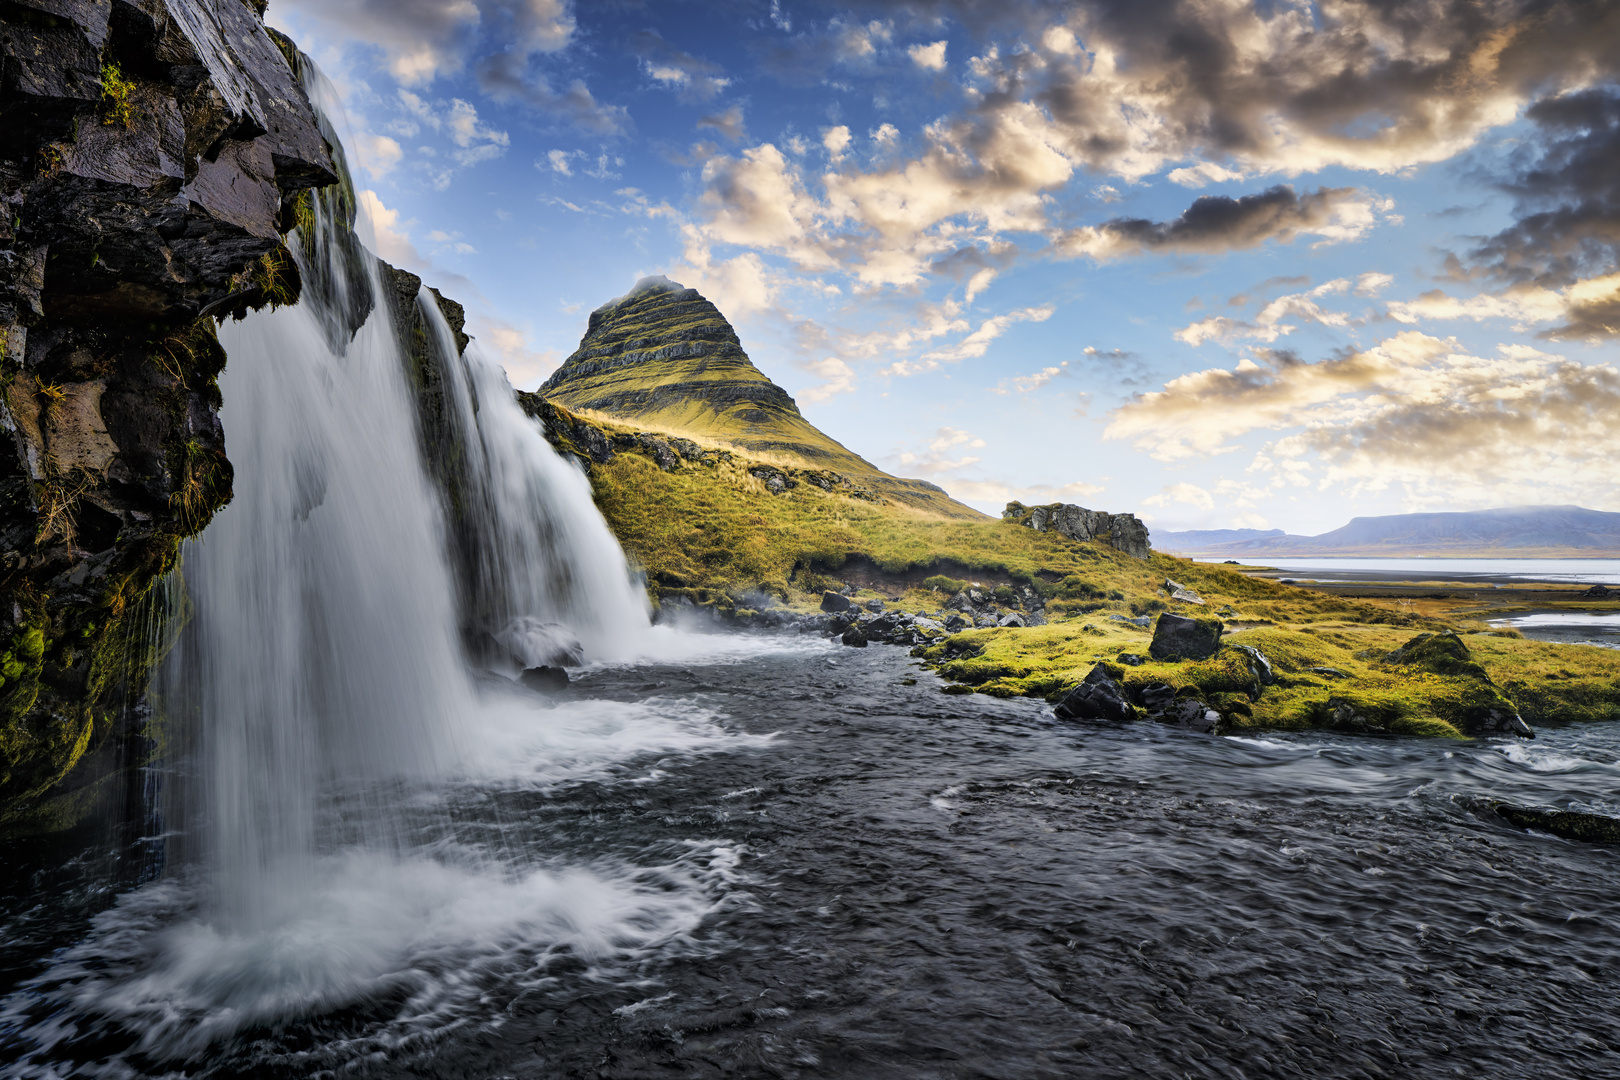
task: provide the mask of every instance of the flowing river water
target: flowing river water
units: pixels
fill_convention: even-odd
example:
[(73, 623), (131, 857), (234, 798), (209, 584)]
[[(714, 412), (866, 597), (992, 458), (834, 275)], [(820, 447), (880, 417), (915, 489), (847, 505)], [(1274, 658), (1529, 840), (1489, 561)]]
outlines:
[(13, 987), (0, 1010), (0, 1056), (8, 1076), (792, 1077), (1473, 1076), (1593, 1077), (1620, 1073), (1620, 859), (1615, 851), (1517, 830), (1474, 805), (1480, 796), (1615, 812), (1620, 736), (1609, 725), (1544, 729), (1534, 743), (1295, 736), (1220, 739), (1140, 725), (1119, 729), (1060, 723), (1039, 703), (947, 695), (898, 648), (848, 649), (804, 638), (668, 636), (665, 660), (593, 667), (558, 700), (488, 686), (492, 706), (456, 776), (388, 792), (419, 825), (400, 853), (341, 843), (320, 852), (319, 886), (274, 930), (232, 934), (199, 915), (198, 883), (171, 875), (138, 886), (140, 851), (14, 844), (4, 857), (17, 871), (0, 898), (1, 977)]

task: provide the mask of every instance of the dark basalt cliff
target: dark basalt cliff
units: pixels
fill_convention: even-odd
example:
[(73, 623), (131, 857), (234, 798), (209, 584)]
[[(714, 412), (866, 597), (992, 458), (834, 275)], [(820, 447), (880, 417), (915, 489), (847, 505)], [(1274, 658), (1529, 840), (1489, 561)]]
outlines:
[(0, 8), (0, 421), (9, 439), (0, 440), (0, 829), (69, 825), (100, 799), (133, 723), (131, 711), (159, 652), (165, 615), (151, 585), (173, 566), (181, 538), (198, 532), (231, 496), (232, 473), (219, 421), (216, 376), (225, 361), (211, 317), (296, 298), (300, 281), (280, 238), (294, 224), (301, 192), (338, 179), (310, 105), (256, 8), (239, 0), (4, 0)]

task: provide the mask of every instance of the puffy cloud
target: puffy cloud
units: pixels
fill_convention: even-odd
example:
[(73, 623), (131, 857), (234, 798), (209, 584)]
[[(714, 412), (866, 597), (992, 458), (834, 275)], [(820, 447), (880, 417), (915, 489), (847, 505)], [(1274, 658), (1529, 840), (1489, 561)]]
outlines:
[(565, 359), (557, 349), (534, 349), (528, 332), (490, 315), (474, 314), (469, 317), (469, 331), (479, 344), (505, 369), (509, 381), (516, 389), (530, 389), (537, 386)]
[(569, 44), (576, 29), (573, 16), (564, 0), (280, 0), (271, 11), (286, 7), (314, 19), (347, 40), (380, 48), (392, 76), (406, 86), (422, 85), (462, 70), (479, 47), (489, 41), (507, 42), (514, 55), (526, 58), (532, 54), (557, 52)]
[(742, 108), (738, 105), (733, 105), (721, 112), (704, 116), (696, 123), (699, 128), (707, 127), (714, 129), (733, 142), (740, 140), (745, 134)]
[(1188, 482), (1181, 482), (1163, 487), (1160, 493), (1145, 498), (1141, 501), (1146, 505), (1165, 507), (1174, 502), (1192, 506), (1204, 510), (1214, 510), (1214, 500), (1210, 492), (1203, 488)]
[(403, 152), (398, 142), (390, 137), (365, 132), (355, 140), (360, 164), (373, 179), (379, 179), (389, 174), (403, 157)]
[(1414, 300), (1387, 304), (1392, 319), (1413, 325), (1425, 319), (1438, 320), (1468, 319), (1478, 321), (1501, 318), (1514, 320), (1517, 329), (1532, 323), (1557, 321), (1564, 324), (1539, 334), (1546, 338), (1604, 339), (1620, 336), (1620, 272), (1576, 282), (1557, 290), (1534, 286), (1516, 286), (1497, 293), (1483, 293), (1460, 299), (1437, 289), (1423, 294)]
[(605, 105), (597, 101), (581, 79), (573, 79), (564, 91), (556, 91), (544, 75), (530, 72), (528, 60), (518, 52), (509, 50), (494, 54), (481, 61), (477, 69), (478, 84), (485, 93), (500, 101), (520, 101), (538, 110), (564, 118), (582, 129), (604, 135), (620, 134), (630, 126), (628, 114), (624, 107)]
[(1017, 500), (1029, 505), (1039, 505), (1057, 502), (1077, 502), (1106, 492), (1106, 487), (1091, 483), (1078, 481), (1062, 485), (1017, 485), (995, 480), (952, 479), (948, 481), (950, 495), (971, 504), (979, 504), (997, 511), (1007, 502)]
[[(576, 152), (572, 152), (559, 149), (548, 150), (546, 163), (552, 171), (563, 176), (573, 176), (570, 160)], [(540, 163), (536, 163), (536, 168), (543, 167)]]
[(650, 78), (662, 86), (676, 91), (683, 100), (710, 101), (732, 82), (722, 74), (723, 69), (717, 64), (692, 55), (672, 46), (657, 31), (647, 30), (637, 33), (632, 39), (632, 48), (642, 60), (644, 69)]
[(916, 66), (925, 70), (944, 71), (947, 65), (946, 59), (947, 41), (942, 40), (927, 44), (916, 44), (909, 47), (907, 53)]
[(902, 469), (925, 476), (934, 476), (958, 471), (978, 463), (981, 457), (961, 453), (962, 448), (979, 449), (986, 447), (986, 441), (960, 429), (944, 427), (939, 428), (923, 453), (899, 452), (892, 457)]
[(1065, 374), (1068, 366), (1068, 360), (1055, 365), (1046, 367), (1031, 375), (1009, 377), (999, 382), (994, 392), (1001, 395), (1008, 395), (1013, 393), (1024, 394), (1043, 387), (1059, 376)]
[[(419, 272), (427, 268), (429, 264), (412, 243), (408, 229), (413, 222), (400, 223), (398, 211), (385, 206), (374, 190), (366, 189), (358, 193), (361, 237), (379, 257), (397, 267)], [(367, 238), (365, 230), (368, 224), (372, 235)]]
[(1213, 316), (1184, 327), (1173, 335), (1178, 340), (1195, 347), (1211, 340), (1229, 344), (1240, 339), (1273, 342), (1297, 329), (1296, 325), (1283, 322), (1284, 318), (1292, 317), (1327, 326), (1343, 328), (1352, 325), (1351, 317), (1345, 313), (1326, 310), (1317, 303), (1315, 298), (1346, 292), (1350, 287), (1349, 279), (1335, 279), (1305, 293), (1289, 294), (1275, 298), (1262, 307), (1252, 323), (1223, 316)]
[(1102, 225), (1077, 228), (1059, 236), (1054, 245), (1061, 253), (1106, 259), (1152, 251), (1206, 253), (1252, 248), (1268, 241), (1288, 242), (1302, 234), (1319, 235), (1329, 242), (1360, 238), (1375, 222), (1375, 199), (1354, 188), (1321, 189), (1299, 197), (1289, 185), (1277, 185), (1262, 193), (1233, 198), (1226, 196), (1202, 196), (1174, 221), (1158, 222), (1142, 219), (1116, 219)]
[(1358, 276), (1356, 286), (1354, 291), (1356, 295), (1369, 297), (1377, 295), (1391, 284), (1394, 279), (1392, 275), (1380, 272), (1367, 272)]
[(831, 356), (804, 365), (823, 382), (798, 392), (798, 398), (812, 403), (820, 403), (836, 395), (854, 391), (854, 370), (843, 360)]
[(502, 155), (511, 142), (506, 132), (493, 129), (480, 122), (475, 107), (460, 98), (451, 100), (446, 123), (451, 139), (458, 149), (454, 156), (459, 163), (465, 166)]
[(1164, 461), (1235, 451), (1237, 438), (1261, 431), (1273, 437), (1248, 468), (1280, 485), (1314, 483), (1357, 493), (1401, 484), (1415, 500), (1486, 501), (1586, 499), (1612, 485), (1612, 461), (1620, 446), (1620, 371), (1607, 364), (1583, 364), (1521, 345), (1501, 345), (1493, 356), (1475, 356), (1452, 341), (1406, 330), (1371, 347), (1309, 364), (1287, 353), (1264, 353), (1260, 364), (1246, 359), (1233, 368), (1195, 372), (1166, 383), (1163, 390), (1142, 395), (1115, 412), (1106, 436), (1130, 441)]
[(847, 126), (840, 125), (824, 130), (822, 142), (829, 154), (830, 159), (835, 163), (842, 159), (852, 140), (851, 132)]
[[(954, 345), (924, 354), (924, 361), (953, 362), (983, 356), (993, 340), (1002, 335), (1016, 323), (1028, 321), (1043, 322), (1050, 318), (1054, 310), (1050, 305), (1016, 310), (983, 321), (978, 329)], [(894, 372), (899, 375), (908, 372)]]

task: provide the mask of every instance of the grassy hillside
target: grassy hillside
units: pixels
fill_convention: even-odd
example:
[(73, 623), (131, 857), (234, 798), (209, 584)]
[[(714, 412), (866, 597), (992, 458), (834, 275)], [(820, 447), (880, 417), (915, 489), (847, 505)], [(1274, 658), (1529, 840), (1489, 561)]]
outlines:
[[(830, 475), (695, 442), (676, 455), (665, 444), (640, 442), (629, 426), (590, 423), (553, 411), (550, 431), (561, 448), (587, 460), (597, 504), (632, 558), (645, 570), (654, 598), (679, 596), (744, 617), (768, 595), (798, 611), (814, 611), (823, 590), (853, 583), (858, 598), (883, 597), (891, 609), (934, 613), (971, 581), (1017, 605), (1011, 586), (1032, 586), (1043, 599), (1046, 625), (938, 633), (919, 653), (960, 691), (1057, 699), (1100, 662), (1112, 664), (1127, 687), (1161, 682), (1208, 700), (1232, 729), (1292, 729), (1334, 726), (1334, 703), (1347, 703), (1377, 727), (1395, 734), (1461, 736), (1468, 709), (1505, 700), (1532, 724), (1620, 718), (1620, 659), (1611, 650), (1525, 641), (1513, 632), (1492, 632), (1483, 620), (1488, 612), (1463, 610), (1446, 602), (1341, 598), (1155, 552), (1148, 560), (1006, 522), (946, 520), (894, 502), (874, 501), (870, 491), (820, 483)], [(1256, 696), (1253, 676), (1241, 652), (1226, 648), (1209, 662), (1159, 663), (1146, 659), (1150, 630), (1122, 621), (1171, 609), (1223, 618), (1229, 642), (1257, 647), (1271, 660), (1278, 678)], [(1459, 630), (1471, 658), (1449, 667), (1389, 661), (1388, 657), (1420, 632)], [(1173, 602), (1164, 586), (1168, 578), (1196, 591), (1207, 602), (1201, 609)], [(589, 431), (621, 449), (590, 461)], [(1145, 658), (1137, 667), (1120, 662), (1120, 655)]]
[(613, 424), (731, 447), (757, 459), (803, 469), (835, 471), (891, 500), (940, 516), (982, 521), (984, 515), (954, 500), (934, 484), (889, 475), (818, 430), (801, 415), (793, 399), (751, 363), (729, 321), (699, 293), (660, 277), (644, 279), (629, 294), (594, 311), (579, 347), (539, 389), (538, 395), (572, 412)]

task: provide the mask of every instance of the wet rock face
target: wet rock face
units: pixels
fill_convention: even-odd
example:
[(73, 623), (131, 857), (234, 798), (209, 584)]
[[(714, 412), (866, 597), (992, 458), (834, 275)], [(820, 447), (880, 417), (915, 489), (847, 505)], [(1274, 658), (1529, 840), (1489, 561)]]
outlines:
[(1070, 504), (1052, 504), (1030, 508), (1018, 502), (1009, 502), (1003, 513), (1003, 519), (1025, 525), (1039, 531), (1052, 531), (1080, 542), (1101, 542), (1141, 559), (1147, 559), (1150, 551), (1149, 534), (1146, 525), (1131, 514), (1111, 514)]
[(1095, 666), (1085, 679), (1071, 690), (1056, 705), (1054, 711), (1059, 718), (1116, 722), (1126, 722), (1136, 719), (1136, 711), (1126, 699), (1123, 689), (1102, 664)]
[(0, 742), (0, 830), (29, 812), (80, 761), (103, 751), (129, 695), (140, 692), (154, 656), (129, 640), (130, 619), (145, 617), (150, 584), (172, 566), (180, 538), (199, 531), (232, 494), (215, 377), (225, 362), (208, 315), (296, 299), (300, 281), (280, 239), (304, 190), (337, 179), (315, 117), (284, 55), (250, 6), (238, 0), (8, 0), (0, 4), (0, 429)]

